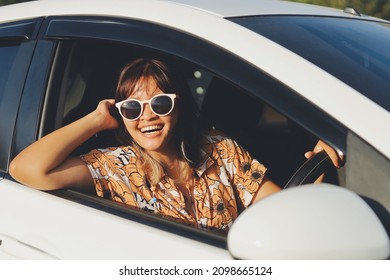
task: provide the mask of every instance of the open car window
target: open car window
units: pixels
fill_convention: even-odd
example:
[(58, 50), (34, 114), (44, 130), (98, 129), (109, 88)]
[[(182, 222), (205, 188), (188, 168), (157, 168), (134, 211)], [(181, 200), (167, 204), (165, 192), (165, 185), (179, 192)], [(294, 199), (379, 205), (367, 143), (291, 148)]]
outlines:
[[(69, 58), (59, 69), (55, 69), (54, 74), (63, 76), (61, 82), (51, 89), (50, 94), (59, 94), (58, 98), (47, 98), (54, 103), (45, 108), (57, 108), (46, 115), (55, 114), (55, 118), (49, 117), (43, 126), (46, 133), (78, 119), (95, 109), (100, 100), (114, 97), (116, 84), (120, 72), (123, 66), (131, 60), (140, 57), (161, 57), (174, 63), (181, 71), (186, 80), (189, 89), (189, 93), (199, 109), (199, 116), (205, 118), (213, 128), (224, 132), (233, 138), (269, 169), (267, 175), (282, 187), (293, 173), (305, 160), (304, 153), (312, 148), (318, 139), (259, 98), (221, 77), (207, 68), (177, 57), (145, 48), (101, 41), (78, 40), (62, 42), (58, 53)], [(117, 145), (112, 131), (106, 131), (96, 135), (76, 150), (73, 154), (78, 155), (86, 153), (95, 148), (103, 148)], [(339, 178), (335, 173), (330, 180), (338, 184)]]

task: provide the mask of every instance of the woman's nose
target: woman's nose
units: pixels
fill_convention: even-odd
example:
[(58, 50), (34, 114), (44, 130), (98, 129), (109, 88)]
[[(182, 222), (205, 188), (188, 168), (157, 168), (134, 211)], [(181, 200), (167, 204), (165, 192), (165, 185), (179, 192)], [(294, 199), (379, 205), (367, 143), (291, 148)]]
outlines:
[(144, 109), (140, 118), (142, 120), (149, 120), (155, 118), (156, 116), (151, 109), (149, 105), (150, 104), (144, 104)]

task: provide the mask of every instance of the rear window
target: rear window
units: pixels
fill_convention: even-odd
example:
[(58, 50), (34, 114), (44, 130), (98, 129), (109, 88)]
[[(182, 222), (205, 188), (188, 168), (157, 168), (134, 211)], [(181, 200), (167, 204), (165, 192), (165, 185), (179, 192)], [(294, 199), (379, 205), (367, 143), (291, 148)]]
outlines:
[[(12, 137), (13, 129), (14, 116), (15, 112), (10, 111), (13, 107), (14, 103), (10, 104), (10, 99), (16, 99), (13, 97), (17, 97), (18, 93), (17, 89), (7, 89), (8, 84), (13, 84), (9, 82), (12, 77), (11, 72), (16, 62), (15, 60), (19, 51), (19, 45), (17, 44), (1, 42), (0, 40), (0, 121), (0, 178), (1, 176), (1, 172), (6, 172), (7, 168), (9, 149)], [(8, 91), (8, 94), (5, 92)]]
[(0, 103), (2, 101), (6, 84), (8, 80), (10, 72), (18, 50), (19, 49), (19, 45), (7, 44), (2, 44), (0, 43), (0, 94)]
[(231, 20), (256, 32), (289, 49), (325, 70), (363, 94), (390, 112), (390, 24), (386, 23), (354, 19), (323, 17), (299, 16), (260, 16), (258, 17), (232, 18)]

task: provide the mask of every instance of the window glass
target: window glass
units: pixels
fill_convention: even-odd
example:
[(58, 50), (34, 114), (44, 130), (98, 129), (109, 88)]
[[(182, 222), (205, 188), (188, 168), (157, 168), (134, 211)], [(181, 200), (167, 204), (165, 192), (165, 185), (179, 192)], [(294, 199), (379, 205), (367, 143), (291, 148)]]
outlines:
[[(11, 96), (10, 94), (6, 96), (7, 85), (10, 81), (12, 77), (10, 76), (18, 53), (19, 45), (17, 44), (4, 43), (0, 41), (0, 120), (0, 171), (6, 171), (7, 169), (9, 148), (12, 137), (13, 131), (12, 132), (14, 119), (12, 115), (15, 112), (9, 112), (10, 108), (16, 104), (10, 104), (10, 98), (13, 99), (16, 95)], [(11, 93), (10, 91), (7, 92)]]
[(7, 83), (11, 69), (12, 66), (16, 56), (18, 48), (18, 45), (9, 44), (5, 44), (1, 45), (0, 43), (0, 102), (2, 101), (4, 94), (5, 87)]
[(301, 56), (325, 70), (360, 92), (390, 112), (390, 61), (390, 24), (379, 22), (336, 18), (318, 17), (303, 17), (297, 16), (259, 17), (237, 18), (232, 20), (276, 42)]

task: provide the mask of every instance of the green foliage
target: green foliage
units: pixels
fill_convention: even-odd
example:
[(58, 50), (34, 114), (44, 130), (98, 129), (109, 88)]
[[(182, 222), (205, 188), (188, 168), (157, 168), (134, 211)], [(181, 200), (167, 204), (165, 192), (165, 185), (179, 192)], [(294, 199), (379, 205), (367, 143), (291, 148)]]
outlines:
[(288, 0), (290, 1), (299, 2), (324, 6), (332, 7), (340, 9), (345, 9), (346, 7), (355, 8), (364, 14), (390, 20), (390, 0)]
[(30, 0), (0, 0), (0, 6), (12, 4), (18, 3), (32, 1)]

